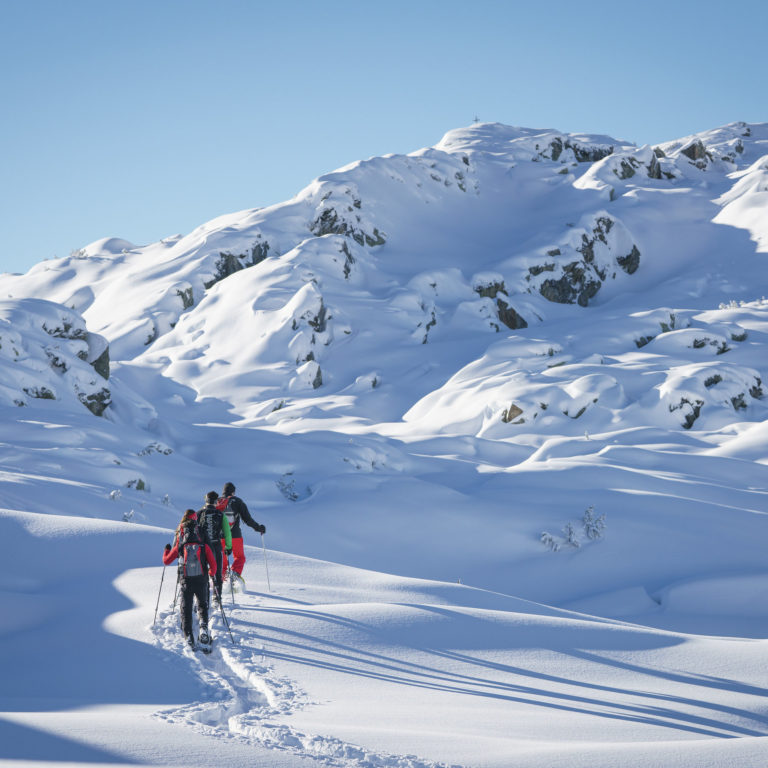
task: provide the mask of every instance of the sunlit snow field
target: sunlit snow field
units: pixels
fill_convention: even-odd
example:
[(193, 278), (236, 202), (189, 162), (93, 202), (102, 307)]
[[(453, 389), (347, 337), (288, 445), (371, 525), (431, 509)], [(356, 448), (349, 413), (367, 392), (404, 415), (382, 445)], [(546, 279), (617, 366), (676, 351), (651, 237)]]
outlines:
[[(451, 132), (433, 149), (366, 160), (320, 178), (285, 204), (223, 216), (186, 235), (139, 247), (118, 239), (100, 241), (65, 259), (42, 262), (25, 275), (0, 275), (0, 527), (8, 561), (0, 578), (0, 763), (7, 764), (334, 766), (412, 768), (431, 766), (764, 766), (767, 750), (768, 526), (768, 277), (764, 264), (768, 223), (768, 125), (735, 124), (651, 149), (595, 137), (482, 123)], [(183, 512), (230, 480), (268, 534), (245, 529), (247, 591), (225, 596), (232, 637), (217, 614), (210, 657), (185, 649), (174, 610), (175, 568), (161, 566), (161, 552)], [(98, 373), (109, 345), (109, 379)]]

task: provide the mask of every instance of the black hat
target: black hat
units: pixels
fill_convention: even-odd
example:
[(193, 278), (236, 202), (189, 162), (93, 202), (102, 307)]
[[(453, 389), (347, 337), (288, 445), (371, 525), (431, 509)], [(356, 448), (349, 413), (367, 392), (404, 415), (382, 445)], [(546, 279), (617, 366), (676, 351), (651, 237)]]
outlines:
[(211, 503), (213, 503), (217, 501), (218, 497), (218, 493), (215, 491), (211, 491), (206, 494), (205, 498), (206, 502)]
[(223, 495), (227, 496), (232, 495), (235, 491), (235, 486), (232, 482), (228, 482), (224, 484), (223, 491)]

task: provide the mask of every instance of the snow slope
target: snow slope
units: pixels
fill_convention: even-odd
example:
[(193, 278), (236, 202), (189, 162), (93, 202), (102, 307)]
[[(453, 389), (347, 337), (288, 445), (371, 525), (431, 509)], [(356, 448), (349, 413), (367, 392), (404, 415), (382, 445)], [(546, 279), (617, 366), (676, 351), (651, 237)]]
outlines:
[[(663, 757), (664, 765), (758, 765), (766, 732), (764, 640), (681, 632), (576, 613), (461, 585), (391, 576), (276, 552), (270, 553), (270, 593), (263, 582), (224, 601), (235, 642), (231, 642), (220, 617), (215, 617), (216, 648), (207, 658), (184, 648), (172, 608), (173, 582), (168, 568), (156, 625), (152, 626), (160, 569), (144, 565), (160, 532), (154, 528), (7, 511), (0, 517), (12, 554), (12, 573), (24, 572), (26, 550), (34, 548), (44, 565), (34, 576), (4, 584), (2, 613), (15, 619), (4, 627), (0, 644), (16, 663), (4, 673), (2, 729), (5, 757), (45, 762), (53, 758), (83, 764), (94, 762), (215, 766), (226, 760), (245, 765), (325, 765), (424, 768), (439, 765), (570, 765), (649, 765)], [(702, 610), (696, 594), (729, 598), (759, 585), (755, 577), (734, 585), (725, 580), (671, 592), (669, 619)], [(62, 577), (56, 552), (64, 548), (83, 564)], [(22, 615), (8, 597), (13, 587), (26, 593)], [(766, 621), (765, 601), (762, 610), (753, 605), (754, 617)]]
[[(0, 275), (0, 466), (3, 495), (0, 525), (13, 557), (3, 582), (2, 759), (188, 765), (231, 759), (245, 765), (511, 765), (763, 765), (766, 719), (761, 656), (768, 627), (765, 533), (768, 493), (766, 199), (767, 125), (734, 124), (651, 148), (594, 136), (482, 123), (450, 132), (433, 148), (358, 162), (322, 177), (285, 203), (220, 217), (185, 235), (140, 247), (116, 238), (98, 241), (65, 259), (42, 262), (25, 275)], [(232, 609), (234, 647), (219, 623), (216, 653), (208, 660), (184, 653), (171, 611), (173, 569), (166, 569), (158, 625), (151, 627), (161, 572), (159, 556), (183, 510), (232, 480), (256, 519), (267, 524), (273, 592), (263, 589), (263, 552), (249, 548), (249, 590)]]

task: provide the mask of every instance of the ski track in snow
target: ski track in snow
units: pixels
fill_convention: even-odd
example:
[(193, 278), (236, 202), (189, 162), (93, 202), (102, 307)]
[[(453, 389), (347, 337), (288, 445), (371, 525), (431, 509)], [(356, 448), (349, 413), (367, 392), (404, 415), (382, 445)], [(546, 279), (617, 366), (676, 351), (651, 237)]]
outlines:
[[(266, 661), (270, 651), (259, 638), (251, 639), (237, 629), (237, 617), (254, 610), (260, 601), (249, 599), (247, 594), (238, 593), (238, 605), (225, 610), (235, 641), (233, 645), (219, 611), (210, 613), (209, 624), (215, 638), (215, 649), (208, 655), (187, 648), (180, 631), (178, 612), (167, 609), (161, 613), (153, 631), (158, 645), (189, 660), (211, 696), (211, 700), (195, 702), (157, 713), (157, 718), (170, 723), (182, 723), (214, 738), (236, 738), (271, 749), (285, 751), (301, 757), (311, 757), (324, 765), (351, 768), (447, 768), (446, 763), (424, 760), (412, 755), (401, 756), (375, 752), (330, 736), (305, 734), (287, 725), (270, 722), (270, 718), (287, 715), (311, 703), (308, 697), (293, 681), (280, 677)], [(461, 768), (454, 763), (450, 768)]]

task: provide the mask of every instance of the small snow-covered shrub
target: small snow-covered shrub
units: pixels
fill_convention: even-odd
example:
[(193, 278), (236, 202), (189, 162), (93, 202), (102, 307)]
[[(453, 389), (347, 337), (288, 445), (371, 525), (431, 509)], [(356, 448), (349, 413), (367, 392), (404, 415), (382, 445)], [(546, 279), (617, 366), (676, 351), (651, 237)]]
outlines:
[(576, 530), (571, 522), (569, 522), (563, 527), (562, 531), (564, 538), (564, 545), (574, 548), (579, 548), (580, 544)]
[(585, 512), (582, 518), (582, 526), (585, 534), (588, 539), (593, 541), (603, 539), (605, 528), (605, 514), (597, 516), (594, 511), (594, 506), (590, 505)]
[(154, 453), (158, 453), (164, 455), (169, 455), (174, 452), (171, 448), (164, 444), (157, 442), (152, 442), (138, 452), (138, 456), (145, 456)]
[(548, 550), (556, 552), (568, 547), (578, 550), (584, 544), (604, 539), (605, 526), (605, 514), (595, 515), (594, 506), (590, 505), (584, 513), (580, 521), (576, 522), (567, 522), (562, 529), (562, 537), (558, 538), (545, 531), (540, 534), (540, 541)]
[(296, 488), (296, 481), (293, 476), (293, 472), (286, 472), (279, 480), (275, 480), (275, 484), (280, 492), (289, 501), (300, 501), (310, 495), (309, 487), (303, 490)]
[(545, 531), (540, 534), (540, 540), (544, 546), (548, 549), (552, 551), (557, 551), (560, 549), (560, 545), (554, 537), (549, 533)]

